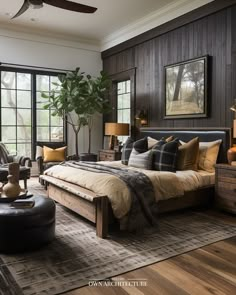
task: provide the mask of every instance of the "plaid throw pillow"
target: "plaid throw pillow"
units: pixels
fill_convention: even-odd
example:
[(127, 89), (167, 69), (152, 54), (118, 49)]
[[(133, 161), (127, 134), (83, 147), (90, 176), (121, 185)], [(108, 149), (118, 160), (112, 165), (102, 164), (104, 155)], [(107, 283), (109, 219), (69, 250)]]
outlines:
[(129, 158), (132, 150), (134, 141), (132, 141), (134, 140), (130, 137), (129, 136), (125, 143), (122, 149), (121, 161), (123, 163), (121, 164), (128, 165)]
[(153, 168), (156, 170), (161, 171), (165, 171), (176, 172), (177, 155), (178, 149), (178, 139), (168, 142), (164, 141), (166, 140), (161, 140), (152, 148), (153, 154)]
[(129, 137), (125, 143), (123, 147), (122, 152), (121, 160), (122, 164), (127, 165), (128, 165), (130, 155), (133, 148), (139, 153), (142, 153), (147, 151), (148, 149), (148, 142), (147, 137), (141, 139), (134, 142), (132, 138)]

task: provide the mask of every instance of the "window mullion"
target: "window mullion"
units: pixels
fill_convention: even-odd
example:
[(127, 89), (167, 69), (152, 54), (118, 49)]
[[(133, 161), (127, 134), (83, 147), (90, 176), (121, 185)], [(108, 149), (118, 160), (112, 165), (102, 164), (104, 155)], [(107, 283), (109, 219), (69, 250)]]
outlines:
[(36, 74), (34, 73), (33, 72), (31, 82), (32, 90), (32, 94), (31, 92), (32, 98), (32, 118), (31, 122), (32, 126), (31, 133), (32, 131), (32, 145), (31, 143), (32, 153), (31, 153), (34, 160), (35, 158), (36, 149), (37, 133), (37, 120), (36, 103)]
[[(51, 109), (49, 109), (49, 127), (48, 125), (49, 129), (49, 141), (53, 140), (51, 138), (52, 131), (51, 120)], [(49, 75), (49, 96), (51, 93), (51, 78)]]
[[(1, 112), (2, 108), (2, 83), (0, 83), (0, 137), (0, 141), (2, 141), (2, 127), (1, 129), (2, 124), (2, 120), (1, 116), (2, 110)], [(2, 81), (2, 71), (0, 71), (0, 82)]]
[(15, 117), (16, 115), (15, 122), (15, 132), (16, 140), (15, 138), (16, 152), (15, 150), (17, 156), (18, 146), (18, 131), (17, 133), (18, 129), (18, 109), (17, 105), (18, 107), (17, 97), (18, 93), (17, 92), (18, 87), (17, 80), (17, 72), (15, 72), (15, 90), (14, 88), (15, 94)]

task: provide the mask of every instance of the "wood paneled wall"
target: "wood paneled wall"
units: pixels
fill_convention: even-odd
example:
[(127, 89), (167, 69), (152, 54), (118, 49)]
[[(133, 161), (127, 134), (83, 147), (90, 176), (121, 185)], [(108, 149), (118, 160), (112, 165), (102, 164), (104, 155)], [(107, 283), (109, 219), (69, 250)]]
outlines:
[[(194, 21), (190, 22), (190, 14), (186, 15), (190, 23), (188, 23), (155, 37), (151, 34), (150, 39), (139, 43), (138, 37), (134, 38), (133, 43), (129, 40), (127, 44), (115, 47), (103, 53), (103, 66), (105, 71), (112, 75), (134, 68), (136, 69), (135, 104), (135, 108), (139, 109), (145, 106), (148, 110), (149, 116), (149, 126), (170, 127), (231, 127), (234, 116), (233, 112), (229, 109), (236, 98), (236, 6), (233, 2), (234, 5), (222, 8), (219, 11), (209, 14), (209, 5), (198, 9), (201, 16), (204, 9), (208, 8), (208, 14), (196, 20), (196, 12), (193, 11)], [(209, 70), (210, 74), (209, 93), (208, 97), (209, 103), (209, 110), (207, 118), (189, 119), (164, 119), (164, 66), (205, 55), (210, 55), (210, 65)], [(111, 114), (109, 120), (115, 120)], [(178, 24), (178, 19), (171, 22)], [(142, 36), (143, 40), (148, 38)]]

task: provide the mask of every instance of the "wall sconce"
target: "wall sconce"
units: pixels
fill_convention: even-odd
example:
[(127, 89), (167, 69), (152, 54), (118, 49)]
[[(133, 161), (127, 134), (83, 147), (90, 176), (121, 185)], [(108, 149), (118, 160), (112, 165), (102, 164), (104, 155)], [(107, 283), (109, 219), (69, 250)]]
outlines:
[(148, 124), (148, 115), (147, 110), (143, 109), (139, 111), (138, 111), (137, 115), (135, 117), (136, 120), (139, 120), (140, 125), (143, 127), (143, 126), (147, 126)]

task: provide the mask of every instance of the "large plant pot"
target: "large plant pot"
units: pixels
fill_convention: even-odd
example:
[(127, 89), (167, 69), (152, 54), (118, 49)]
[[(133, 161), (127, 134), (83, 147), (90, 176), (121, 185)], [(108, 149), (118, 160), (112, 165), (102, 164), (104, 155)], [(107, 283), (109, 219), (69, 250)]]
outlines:
[(89, 153), (91, 154), (87, 153), (81, 153), (80, 156), (80, 161), (95, 162), (97, 161), (97, 154)]

